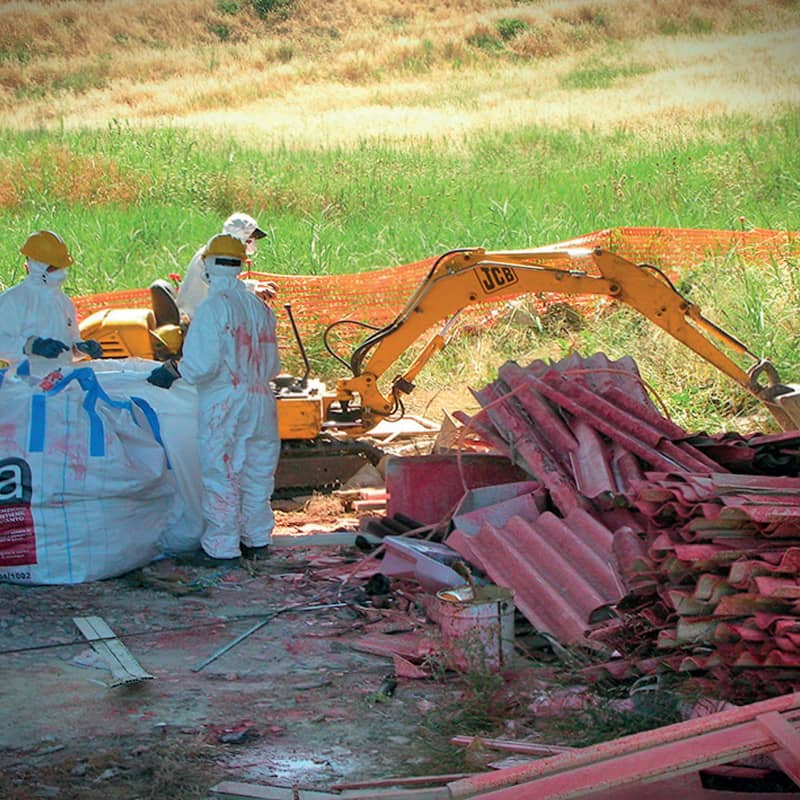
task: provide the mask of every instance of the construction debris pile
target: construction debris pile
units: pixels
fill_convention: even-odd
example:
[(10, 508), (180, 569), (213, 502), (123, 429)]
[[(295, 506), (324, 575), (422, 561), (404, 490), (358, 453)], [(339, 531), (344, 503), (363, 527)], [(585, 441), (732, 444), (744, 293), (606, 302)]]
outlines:
[(628, 357), (612, 363), (601, 353), (585, 360), (574, 355), (552, 366), (538, 360), (525, 369), (511, 362), (501, 367), (497, 381), (474, 393), (483, 410), (472, 417), (459, 413), (459, 419), (541, 484), (524, 505), (506, 500), (483, 512), (479, 525), (459, 526), (458, 515), (445, 542), (498, 584), (514, 589), (516, 605), (535, 627), (564, 643), (604, 644), (621, 655), (587, 671), (587, 676), (633, 677), (666, 669), (707, 674), (730, 700), (797, 690), (800, 656), (800, 480), (797, 476), (800, 434), (753, 437), (690, 435), (659, 413), (642, 386), (635, 364)]

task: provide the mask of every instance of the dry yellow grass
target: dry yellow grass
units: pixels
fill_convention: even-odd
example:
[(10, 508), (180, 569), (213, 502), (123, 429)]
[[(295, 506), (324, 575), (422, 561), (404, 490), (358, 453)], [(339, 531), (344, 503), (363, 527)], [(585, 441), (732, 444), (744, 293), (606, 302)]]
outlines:
[[(508, 4), (494, 0), (455, 0), (431, 4), (419, 0), (295, 1), (287, 18), (260, 19), (248, 0), (100, 0), (64, 2), (0, 3), (0, 108), (7, 128), (102, 125), (115, 118), (233, 127), (239, 135), (306, 145), (373, 136), (452, 136), (481, 127), (540, 121), (564, 125), (616, 125), (641, 111), (678, 121), (687, 113), (769, 109), (782, 102), (797, 102), (799, 85), (794, 53), (800, 21), (796, 2), (730, 0), (700, 3), (695, 0), (559, 1)], [(558, 77), (609, 52), (599, 52), (597, 42), (623, 42), (612, 57), (653, 68), (652, 73), (584, 100), (586, 93), (559, 90)], [(498, 21), (513, 18), (528, 26), (504, 43), (505, 55), (500, 59), (475, 44), (497, 36)]]
[[(354, 143), (362, 138), (446, 140), (457, 145), (467, 133), (534, 123), (555, 127), (606, 130), (621, 126), (633, 127), (643, 136), (659, 136), (666, 128), (675, 131), (694, 125), (697, 117), (735, 111), (767, 116), (783, 103), (800, 103), (800, 76), (793, 63), (798, 31), (731, 37), (706, 50), (691, 41), (642, 41), (631, 48), (629, 58), (640, 63), (659, 63), (659, 69), (613, 88), (574, 92), (559, 88), (559, 78), (581, 63), (581, 57), (564, 56), (543, 62), (504, 65), (489, 72), (480, 68), (460, 70), (455, 81), (451, 72), (440, 68), (420, 77), (407, 76), (386, 84), (354, 85), (321, 81), (292, 87), (236, 107), (184, 112), (174, 123), (226, 132), (251, 144), (280, 142), (296, 147)], [(74, 120), (102, 122), (103, 114), (94, 117), (88, 104)], [(205, 82), (196, 82), (197, 91), (202, 92)], [(208, 91), (216, 84), (209, 78)]]
[(87, 206), (106, 203), (126, 204), (135, 202), (148, 191), (152, 178), (146, 174), (123, 173), (113, 160), (102, 156), (76, 154), (67, 146), (49, 145), (27, 162), (27, 168), (23, 171), (18, 162), (7, 159), (0, 159), (0, 208), (16, 208), (27, 192), (49, 192), (53, 199), (82, 204)]

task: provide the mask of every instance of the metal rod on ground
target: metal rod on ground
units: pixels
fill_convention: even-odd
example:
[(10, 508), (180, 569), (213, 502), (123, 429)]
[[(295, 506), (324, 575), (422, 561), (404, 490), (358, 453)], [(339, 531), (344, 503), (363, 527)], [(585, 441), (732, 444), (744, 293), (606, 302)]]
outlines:
[(197, 664), (191, 668), (191, 672), (199, 672), (209, 664), (230, 650), (242, 641), (267, 624), (280, 614), (287, 611), (307, 611), (328, 608), (333, 608), (346, 606), (346, 603), (332, 603), (309, 606), (288, 606), (280, 608), (264, 619), (252, 626), (226, 645), (216, 651), (210, 656)]
[(576, 747), (561, 746), (509, 740), (487, 738), (468, 735), (457, 735), (450, 739), (450, 744), (469, 746), (478, 741), (488, 748), (522, 754), (545, 755), (552, 755), (558, 753), (575, 751)]

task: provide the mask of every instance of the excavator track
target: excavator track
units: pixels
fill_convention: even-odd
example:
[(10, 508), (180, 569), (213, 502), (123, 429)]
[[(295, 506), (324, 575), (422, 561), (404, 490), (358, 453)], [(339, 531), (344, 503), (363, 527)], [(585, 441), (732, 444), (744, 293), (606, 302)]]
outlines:
[(286, 440), (282, 442), (281, 452), (276, 474), (274, 497), (279, 498), (334, 490), (343, 484), (368, 462), (375, 466), (384, 455), (382, 450), (368, 442), (360, 440), (342, 440), (323, 434), (314, 439), (295, 441)]

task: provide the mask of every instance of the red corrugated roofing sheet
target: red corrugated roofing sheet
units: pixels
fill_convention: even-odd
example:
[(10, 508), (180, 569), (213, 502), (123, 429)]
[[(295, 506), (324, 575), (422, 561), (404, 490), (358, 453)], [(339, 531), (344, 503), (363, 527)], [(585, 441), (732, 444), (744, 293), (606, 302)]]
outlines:
[(583, 637), (595, 612), (602, 607), (616, 603), (623, 594), (622, 582), (617, 573), (612, 547), (613, 535), (583, 510), (577, 509), (563, 519), (550, 512), (541, 513), (534, 521), (512, 516), (501, 529), (487, 523), (474, 535), (455, 533), (448, 537), (447, 544), (469, 559), (475, 559), (496, 584), (513, 589), (517, 606), (538, 630), (549, 633), (564, 642), (575, 641)]
[[(499, 517), (470, 535), (456, 529), (447, 542), (468, 559), (475, 559), (495, 582), (513, 589), (520, 609), (536, 627), (568, 643), (586, 635), (613, 644), (623, 656), (637, 654), (630, 664), (648, 670), (668, 659), (674, 668), (715, 670), (714, 675), (731, 678), (734, 667), (800, 667), (800, 592), (800, 477), (800, 434), (758, 435), (691, 436), (661, 415), (649, 399), (630, 358), (614, 362), (599, 353), (587, 360), (574, 355), (554, 365), (538, 361), (525, 368), (509, 363), (500, 368), (497, 380), (474, 394), (484, 409), (473, 418), (459, 416), (546, 487), (553, 509), (533, 518)], [(616, 604), (628, 593), (625, 626), (606, 624), (589, 631), (593, 611), (603, 604)], [(778, 615), (786, 632), (765, 632), (753, 620), (766, 614)], [(664, 651), (665, 659), (640, 657), (649, 641), (654, 653)], [(768, 680), (780, 683), (781, 675), (773, 673)], [(757, 474), (761, 465), (772, 474)]]

